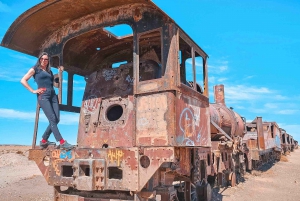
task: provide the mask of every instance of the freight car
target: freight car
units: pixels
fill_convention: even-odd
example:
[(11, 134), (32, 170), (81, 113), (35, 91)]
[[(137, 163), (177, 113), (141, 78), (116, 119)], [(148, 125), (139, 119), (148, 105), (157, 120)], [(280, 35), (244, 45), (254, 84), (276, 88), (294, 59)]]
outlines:
[[(55, 192), (54, 200), (160, 200), (164, 201), (179, 200), (210, 200), (211, 188), (207, 180), (212, 171), (209, 100), (208, 96), (207, 55), (174, 21), (153, 3), (147, 0), (131, 0), (119, 1), (94, 0), (62, 1), (44, 1), (22, 14), (11, 26), (4, 37), (1, 45), (8, 48), (37, 57), (42, 50), (52, 55), (50, 59), (52, 67), (63, 66), (67, 74), (67, 104), (59, 104), (62, 111), (80, 113), (76, 149), (68, 150), (56, 149), (50, 146), (42, 151), (36, 144), (39, 110), (38, 106), (33, 145), (28, 157), (35, 161), (49, 185), (54, 186)], [(74, 75), (85, 77), (86, 84), (81, 107), (73, 106), (73, 87)], [(110, 32), (109, 27), (126, 25), (132, 29), (132, 33), (124, 36), (118, 36)], [(56, 80), (59, 87), (59, 99), (62, 100), (61, 75)], [(196, 80), (203, 80), (197, 85)], [(196, 66), (196, 62), (202, 65)]]

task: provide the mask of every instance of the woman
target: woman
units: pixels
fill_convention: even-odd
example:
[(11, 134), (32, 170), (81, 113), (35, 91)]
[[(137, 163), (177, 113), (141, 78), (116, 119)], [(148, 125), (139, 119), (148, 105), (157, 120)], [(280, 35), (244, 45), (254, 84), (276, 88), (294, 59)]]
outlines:
[[(45, 148), (52, 144), (56, 144), (57, 143), (47, 141), (52, 131), (57, 142), (59, 141), (61, 149), (72, 149), (74, 146), (70, 144), (65, 140), (62, 137), (58, 129), (57, 125), (59, 121), (59, 108), (58, 99), (53, 87), (53, 75), (50, 69), (49, 55), (44, 51), (39, 57), (37, 62), (35, 66), (30, 69), (24, 76), (21, 80), (21, 82), (24, 86), (26, 88), (32, 93), (37, 94), (38, 100), (39, 105), (43, 110), (46, 116), (49, 121), (49, 125), (45, 131), (40, 142), (40, 147)], [(28, 80), (33, 76), (38, 86), (38, 90), (34, 90), (28, 85)], [(59, 69), (62, 70), (64, 69)]]

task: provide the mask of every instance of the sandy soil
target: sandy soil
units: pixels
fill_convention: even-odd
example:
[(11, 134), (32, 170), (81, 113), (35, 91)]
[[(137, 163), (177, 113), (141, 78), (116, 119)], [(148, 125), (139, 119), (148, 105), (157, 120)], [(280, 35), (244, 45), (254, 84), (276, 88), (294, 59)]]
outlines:
[(263, 171), (252, 171), (252, 173), (247, 173), (244, 177), (245, 181), (241, 182), (236, 187), (230, 188), (214, 189), (214, 200), (223, 201), (300, 201), (300, 149), (298, 149), (287, 156), (282, 156), (281, 161), (268, 165), (264, 166)]
[[(239, 183), (236, 187), (228, 188), (214, 188), (213, 200), (218, 201), (292, 201), (296, 201), (300, 200), (300, 148), (290, 155), (283, 158), (283, 160), (276, 163), (271, 166), (266, 166), (263, 171), (254, 171), (245, 175), (245, 181)], [(44, 178), (39, 171), (35, 163), (27, 159), (29, 146), (0, 146), (0, 201), (16, 201), (20, 200), (27, 201), (48, 201), (53, 200), (53, 190), (52, 186), (48, 186)]]
[(53, 187), (47, 185), (46, 181), (40, 172), (38, 168), (34, 162), (27, 159), (28, 155), (28, 149), (31, 147), (25, 146), (0, 146), (0, 200), (3, 201), (53, 201)]

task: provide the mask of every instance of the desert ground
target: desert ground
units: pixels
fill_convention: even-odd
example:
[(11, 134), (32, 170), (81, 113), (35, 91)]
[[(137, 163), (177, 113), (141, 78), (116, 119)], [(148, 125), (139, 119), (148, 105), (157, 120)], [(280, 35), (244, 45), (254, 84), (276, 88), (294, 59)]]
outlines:
[[(244, 177), (244, 181), (238, 184), (237, 186), (229, 188), (213, 188), (213, 200), (218, 201), (296, 201), (300, 200), (300, 149), (298, 149), (287, 156), (283, 156), (281, 161), (275, 163), (275, 164), (267, 166), (261, 171), (252, 171), (252, 173), (247, 173)], [(53, 200), (53, 190), (51, 186), (48, 186), (43, 176), (42, 176), (34, 162), (27, 159), (29, 146), (24, 146), (0, 145), (0, 201), (16, 201), (20, 200), (25, 201), (47, 201)]]

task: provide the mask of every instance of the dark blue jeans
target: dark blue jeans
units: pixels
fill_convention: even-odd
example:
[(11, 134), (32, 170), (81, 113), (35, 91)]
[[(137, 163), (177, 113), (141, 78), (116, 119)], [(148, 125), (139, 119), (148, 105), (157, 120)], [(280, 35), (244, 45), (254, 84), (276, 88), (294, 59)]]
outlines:
[(42, 137), (43, 139), (48, 140), (49, 137), (50, 135), (52, 131), (56, 140), (57, 141), (61, 141), (62, 137), (58, 129), (57, 125), (60, 120), (59, 108), (58, 99), (53, 88), (46, 88), (45, 92), (43, 93), (38, 95), (38, 102), (49, 122), (49, 125), (45, 131)]

